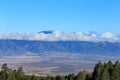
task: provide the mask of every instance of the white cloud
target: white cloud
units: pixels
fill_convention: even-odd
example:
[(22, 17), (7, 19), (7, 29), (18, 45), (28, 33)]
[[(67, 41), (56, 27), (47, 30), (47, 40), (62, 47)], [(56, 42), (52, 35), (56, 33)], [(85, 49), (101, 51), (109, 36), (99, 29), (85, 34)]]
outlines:
[(89, 33), (77, 32), (67, 32), (55, 31), (51, 32), (53, 33), (49, 33), (45, 34), (44, 32), (36, 33), (24, 33), (20, 32), (14, 33), (1, 33), (0, 35), (0, 39), (10, 39), (25, 40), (36, 40), (51, 41), (60, 41), (58, 40), (66, 41), (70, 41), (74, 40), (79, 41), (110, 41), (114, 42), (115, 41), (119, 41), (119, 39), (120, 37), (113, 34), (109, 32), (106, 32), (101, 35), (96, 34), (98, 33), (93, 33), (89, 32), (91, 33), (87, 32)]
[(109, 32), (106, 32), (102, 34), (101, 37), (104, 38), (110, 39), (114, 37), (114, 34), (113, 34)]

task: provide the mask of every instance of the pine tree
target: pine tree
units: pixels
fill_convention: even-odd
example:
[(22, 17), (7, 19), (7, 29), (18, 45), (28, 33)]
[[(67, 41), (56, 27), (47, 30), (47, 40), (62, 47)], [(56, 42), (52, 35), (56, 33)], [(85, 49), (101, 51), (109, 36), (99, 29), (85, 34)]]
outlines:
[(52, 77), (48, 76), (47, 75), (46, 80), (51, 80), (51, 78)]
[(22, 66), (20, 66), (16, 72), (16, 74), (15, 75), (17, 80), (22, 80), (24, 78), (24, 74)]
[(92, 80), (92, 73), (87, 73), (86, 78), (86, 80)]
[(40, 77), (38, 76), (33, 75), (31, 78), (31, 80), (40, 80)]
[(96, 65), (93, 72), (92, 79), (93, 80), (101, 80), (101, 75), (103, 68), (103, 66), (101, 62), (99, 61)]
[(31, 80), (31, 75), (25, 75), (24, 78), (24, 80)]
[(67, 77), (67, 80), (74, 80), (75, 76), (75, 74), (73, 72), (71, 75), (70, 73)]
[(110, 60), (107, 64), (109, 74), (111, 77), (113, 66), (113, 64)]
[(86, 72), (84, 71), (82, 71), (78, 73), (75, 79), (76, 80), (86, 80)]
[(65, 80), (65, 77), (63, 76), (57, 75), (56, 78), (56, 80)]
[(3, 71), (7, 72), (9, 68), (8, 69), (7, 63), (6, 63), (2, 65), (2, 71)]
[(15, 76), (14, 71), (13, 72), (11, 68), (9, 71), (9, 72), (7, 80), (16, 80)]
[(120, 65), (119, 61), (116, 61), (113, 67), (112, 73), (111, 76), (111, 80), (120, 80)]
[(101, 80), (110, 80), (109, 70), (108, 65), (106, 65), (103, 70), (103, 71), (101, 75)]
[(0, 80), (6, 80), (8, 76), (8, 74), (9, 68), (8, 68), (6, 63), (2, 65), (2, 69), (0, 73)]
[(61, 76), (59, 75), (57, 75), (56, 78), (56, 80), (61, 80)]

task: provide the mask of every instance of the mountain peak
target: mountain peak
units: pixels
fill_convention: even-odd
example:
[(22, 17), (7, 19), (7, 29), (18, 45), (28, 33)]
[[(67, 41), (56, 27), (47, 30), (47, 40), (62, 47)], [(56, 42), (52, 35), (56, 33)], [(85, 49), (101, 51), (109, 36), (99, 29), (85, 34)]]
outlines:
[(52, 34), (54, 32), (51, 30), (47, 31), (41, 31), (37, 33), (39, 33), (50, 34)]

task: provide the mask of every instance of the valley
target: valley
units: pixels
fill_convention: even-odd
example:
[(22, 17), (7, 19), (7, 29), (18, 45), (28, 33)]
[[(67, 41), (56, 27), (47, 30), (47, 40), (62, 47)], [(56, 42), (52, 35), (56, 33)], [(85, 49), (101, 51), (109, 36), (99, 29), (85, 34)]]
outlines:
[(11, 68), (15, 68), (15, 69), (22, 65), (24, 69), (25, 73), (31, 75), (29, 74), (45, 75), (56, 75), (61, 74), (61, 75), (65, 74), (74, 73), (78, 73), (79, 71), (86, 70), (88, 72), (92, 72), (93, 69), (96, 62), (98, 62), (98, 60), (103, 61), (101, 62), (106, 62), (110, 60), (114, 61), (118, 60), (120, 56), (111, 56), (105, 55), (107, 56), (99, 55), (94, 55), (94, 56), (91, 54), (86, 54), (70, 53), (49, 53), (38, 55), (30, 53), (25, 53), (24, 55), (14, 56), (6, 56), (0, 57), (0, 67), (3, 63), (7, 63)]
[(0, 42), (0, 66), (5, 63), (6, 63), (12, 68), (18, 68), (19, 66), (23, 66), (25, 73), (31, 75), (29, 74), (46, 75), (55, 75), (62, 74), (60, 75), (72, 73), (77, 73), (80, 71), (85, 70), (88, 72), (92, 72), (95, 64), (96, 63), (99, 61), (104, 62), (102, 63), (109, 61), (109, 60), (113, 61), (120, 60), (120, 43), (118, 42), (108, 42), (102, 41), (98, 42), (80, 41), (46, 41), (28, 40), (17, 40), (5, 39), (1, 39)]

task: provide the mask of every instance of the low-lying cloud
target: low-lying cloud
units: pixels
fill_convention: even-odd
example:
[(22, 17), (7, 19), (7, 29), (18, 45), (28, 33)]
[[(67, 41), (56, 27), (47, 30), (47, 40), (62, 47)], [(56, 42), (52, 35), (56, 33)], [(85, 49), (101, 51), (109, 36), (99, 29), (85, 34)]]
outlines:
[(35, 33), (25, 33), (21, 32), (11, 33), (0, 33), (0, 39), (9, 39), (24, 40), (35, 40), (50, 41), (109, 41), (114, 42), (119, 41), (120, 37), (119, 39), (119, 36), (109, 32), (106, 32), (102, 34), (98, 34), (93, 32), (86, 32), (88, 33), (80, 32), (69, 32), (53, 31), (41, 31), (43, 32)]

